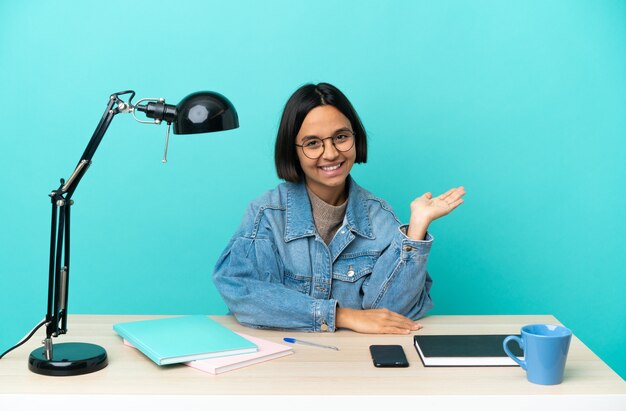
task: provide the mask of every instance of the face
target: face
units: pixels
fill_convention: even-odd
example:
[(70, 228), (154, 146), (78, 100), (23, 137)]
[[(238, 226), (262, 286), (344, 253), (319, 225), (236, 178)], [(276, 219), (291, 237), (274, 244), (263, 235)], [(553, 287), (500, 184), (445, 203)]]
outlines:
[(323, 154), (318, 159), (312, 159), (304, 155), (302, 148), (296, 147), (298, 157), (305, 176), (306, 184), (310, 190), (327, 203), (335, 205), (341, 204), (346, 198), (345, 188), (346, 180), (356, 159), (356, 149), (354, 145), (348, 151), (342, 152), (337, 150), (330, 139), (325, 138), (334, 136), (343, 131), (353, 131), (350, 121), (337, 108), (327, 105), (316, 107), (307, 114), (296, 137), (296, 144), (301, 145), (311, 138), (316, 137), (323, 140), (324, 148)]

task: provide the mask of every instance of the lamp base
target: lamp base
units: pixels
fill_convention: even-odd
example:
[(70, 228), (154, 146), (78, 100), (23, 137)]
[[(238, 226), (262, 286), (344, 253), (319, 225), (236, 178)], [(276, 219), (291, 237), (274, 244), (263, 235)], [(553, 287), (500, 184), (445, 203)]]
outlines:
[(28, 365), (30, 371), (43, 375), (54, 376), (70, 376), (86, 374), (101, 370), (108, 365), (107, 353), (104, 348), (94, 344), (84, 343), (69, 342), (54, 345), (52, 359), (47, 361), (43, 346), (31, 352)]

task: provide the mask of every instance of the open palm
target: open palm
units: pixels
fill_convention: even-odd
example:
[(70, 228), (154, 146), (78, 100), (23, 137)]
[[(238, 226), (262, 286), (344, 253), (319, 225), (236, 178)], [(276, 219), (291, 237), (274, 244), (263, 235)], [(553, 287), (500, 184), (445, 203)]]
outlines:
[(461, 198), (466, 194), (463, 185), (449, 190), (445, 193), (436, 197), (432, 197), (432, 193), (428, 192), (417, 198), (411, 203), (411, 219), (417, 219), (426, 221), (429, 223), (449, 213), (465, 201)]

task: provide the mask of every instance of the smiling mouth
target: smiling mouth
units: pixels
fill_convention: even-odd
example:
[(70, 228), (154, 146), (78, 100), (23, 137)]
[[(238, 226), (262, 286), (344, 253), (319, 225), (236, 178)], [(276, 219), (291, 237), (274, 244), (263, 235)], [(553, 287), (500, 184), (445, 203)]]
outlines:
[(327, 171), (333, 171), (338, 169), (342, 166), (343, 162), (338, 164), (330, 166), (324, 166), (320, 167), (322, 170)]

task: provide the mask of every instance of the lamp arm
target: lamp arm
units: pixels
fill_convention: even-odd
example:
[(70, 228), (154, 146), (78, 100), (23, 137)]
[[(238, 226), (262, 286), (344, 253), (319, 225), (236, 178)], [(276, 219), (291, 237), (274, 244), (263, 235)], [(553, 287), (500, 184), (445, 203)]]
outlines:
[[(133, 107), (131, 102), (136, 92), (130, 90), (116, 93), (111, 95), (109, 101), (101, 119), (94, 132), (75, 170), (65, 184), (62, 183), (61, 189), (66, 194), (65, 199), (70, 198), (91, 162), (91, 160), (104, 136), (114, 116), (121, 112), (129, 112)], [(128, 104), (120, 99), (120, 95), (131, 94)]]
[[(52, 349), (51, 338), (66, 333), (67, 329), (67, 307), (70, 266), (70, 207), (73, 203), (71, 197), (90, 164), (93, 156), (104, 136), (114, 116), (121, 112), (128, 112), (132, 110), (131, 100), (135, 95), (134, 91), (129, 90), (112, 94), (103, 115), (94, 132), (77, 166), (67, 182), (61, 178), (60, 187), (50, 193), (52, 204), (48, 290), (48, 299), (46, 319), (46, 339), (44, 343), (47, 357), (52, 359)], [(120, 95), (131, 94), (128, 104), (121, 99)]]

